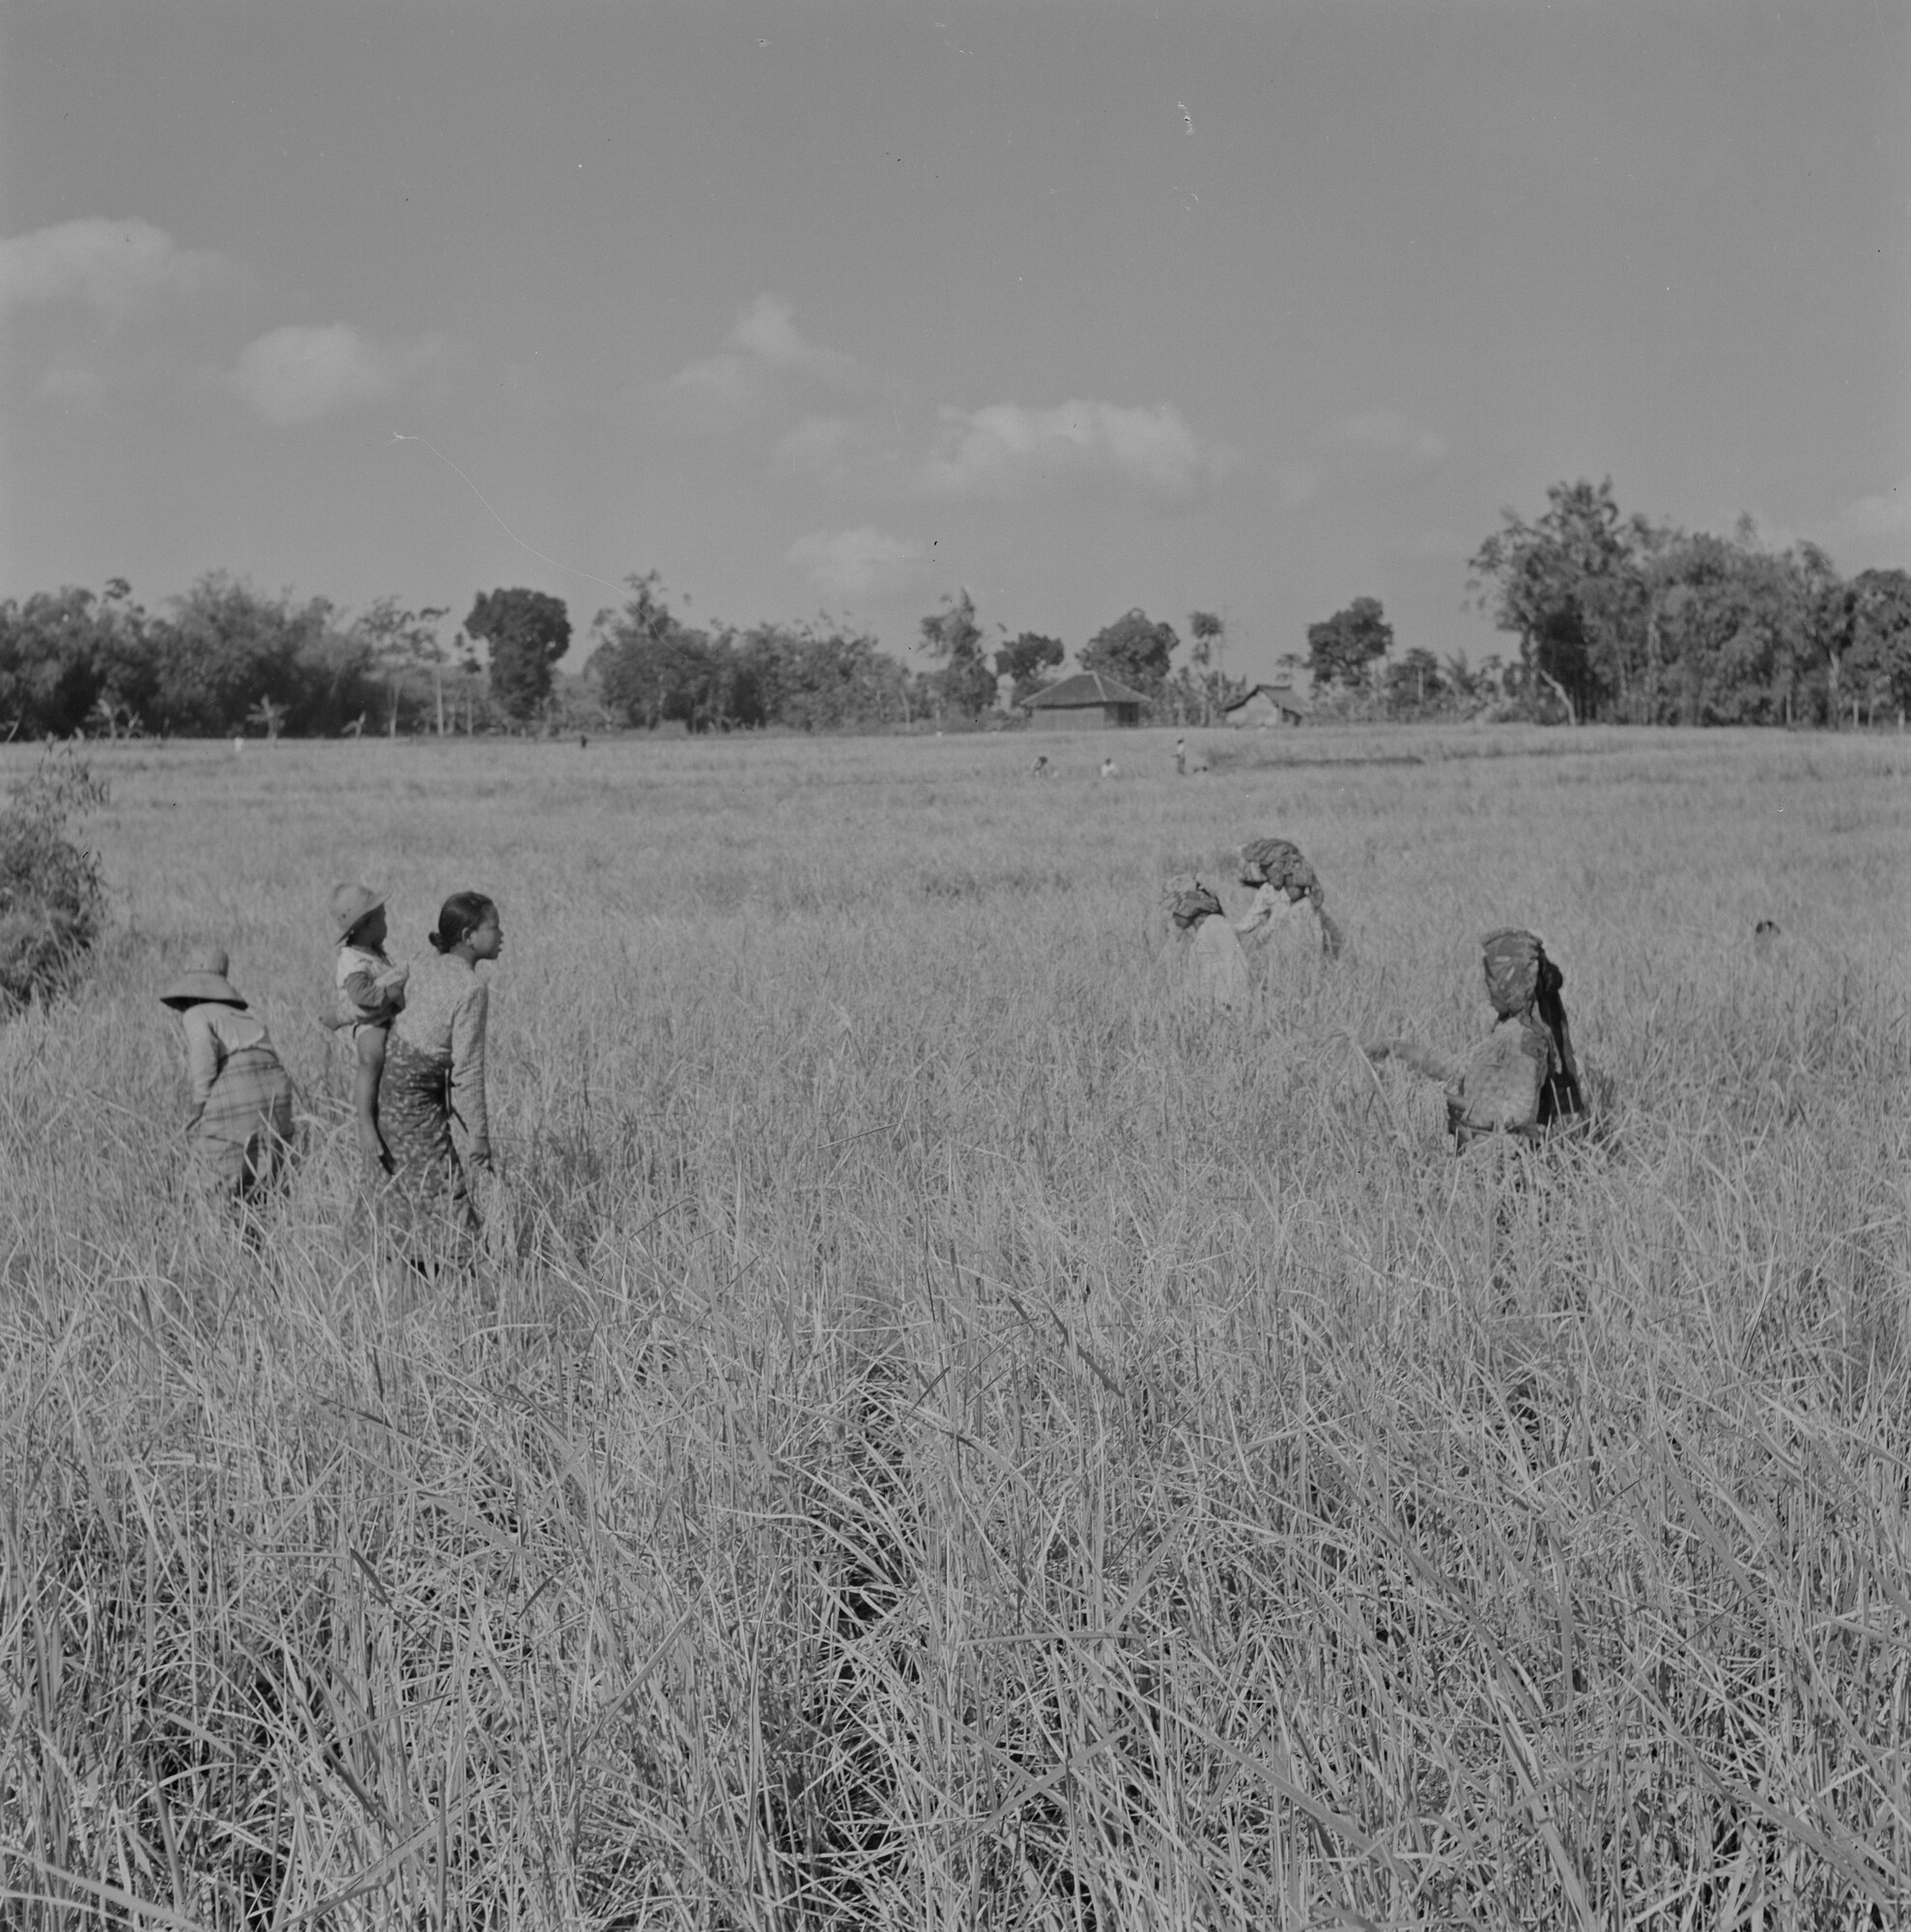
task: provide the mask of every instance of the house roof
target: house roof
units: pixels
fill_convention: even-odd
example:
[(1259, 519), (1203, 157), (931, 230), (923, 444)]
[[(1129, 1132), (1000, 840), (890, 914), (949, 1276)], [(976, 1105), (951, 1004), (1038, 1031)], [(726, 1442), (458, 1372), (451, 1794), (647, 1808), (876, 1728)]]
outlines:
[(1137, 704), (1149, 702), (1147, 696), (1098, 671), (1088, 670), (1078, 672), (1041, 690), (1027, 700), (1029, 708), (1067, 708), (1098, 706), (1111, 704)]
[(1303, 713), (1311, 709), (1311, 699), (1307, 694), (1293, 685), (1262, 682), (1252, 686), (1239, 698), (1224, 708), (1224, 714), (1240, 709), (1256, 697), (1264, 695), (1277, 706), (1298, 713)]

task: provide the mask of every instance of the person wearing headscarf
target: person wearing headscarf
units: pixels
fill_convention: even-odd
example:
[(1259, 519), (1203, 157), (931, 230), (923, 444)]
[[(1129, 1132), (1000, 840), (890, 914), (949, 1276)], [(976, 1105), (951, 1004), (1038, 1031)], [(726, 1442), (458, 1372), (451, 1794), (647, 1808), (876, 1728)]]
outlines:
[(281, 1179), (294, 1141), (294, 1090), (264, 1026), (227, 979), (229, 961), (225, 952), (212, 947), (195, 955), (187, 968), (158, 997), (181, 1016), (190, 1097), (184, 1124), (189, 1176), (201, 1192), (241, 1205)]
[(1445, 1087), (1449, 1126), (1459, 1152), (1482, 1136), (1502, 1132), (1532, 1140), (1583, 1118), (1585, 1109), (1566, 1013), (1560, 997), (1563, 976), (1532, 932), (1505, 927), (1487, 934), (1482, 941), (1486, 988), (1497, 1019), (1487, 1038), (1463, 1059), (1403, 1038), (1382, 1042), (1365, 1049), (1371, 1061), (1395, 1060)]
[(1171, 922), (1178, 932), (1186, 935), (1183, 992), (1186, 1002), (1197, 1007), (1234, 1009), (1245, 1008), (1251, 995), (1251, 981), (1241, 945), (1215, 894), (1196, 880), (1190, 884), (1170, 889), (1168, 907)]
[[(357, 1116), (360, 1147), (392, 1181), (386, 1197), (414, 1216), (440, 1217), (454, 1234), (470, 1234), (478, 1228), (465, 1169), (490, 1167), (491, 1153), (485, 1082), (488, 985), (476, 973), (477, 964), (499, 958), (503, 939), (497, 905), (484, 895), (460, 892), (443, 902), (436, 930), (428, 936), (434, 956), (419, 962), (406, 988), (406, 1004), (387, 1029), (362, 1028), (357, 1035)], [(454, 1122), (464, 1136), (463, 1157), (452, 1136)]]
[(1255, 896), (1244, 916), (1234, 923), (1236, 931), (1245, 937), (1268, 928), (1303, 904), (1311, 906), (1319, 925), (1323, 952), (1336, 958), (1342, 950), (1342, 932), (1325, 910), (1325, 892), (1313, 868), (1292, 841), (1272, 838), (1252, 841), (1241, 847), (1241, 883), (1255, 889)]

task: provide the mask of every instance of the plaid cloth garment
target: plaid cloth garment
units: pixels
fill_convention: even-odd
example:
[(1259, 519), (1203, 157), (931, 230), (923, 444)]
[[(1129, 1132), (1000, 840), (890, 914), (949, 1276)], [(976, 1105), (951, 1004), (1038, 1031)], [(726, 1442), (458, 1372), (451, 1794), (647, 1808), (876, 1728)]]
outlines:
[(188, 1137), (188, 1161), (194, 1180), (208, 1190), (245, 1197), (275, 1184), (284, 1171), (292, 1148), (294, 1093), (290, 1079), (270, 1046), (258, 1045), (233, 1050), (223, 1061), (201, 1114)]

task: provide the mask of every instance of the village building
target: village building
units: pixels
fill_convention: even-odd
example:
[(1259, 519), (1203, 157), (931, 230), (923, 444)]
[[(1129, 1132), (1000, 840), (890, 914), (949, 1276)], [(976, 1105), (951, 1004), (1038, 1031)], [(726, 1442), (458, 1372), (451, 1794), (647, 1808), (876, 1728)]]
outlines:
[(1265, 728), (1304, 723), (1311, 713), (1312, 703), (1308, 696), (1291, 683), (1264, 683), (1252, 685), (1245, 694), (1225, 709), (1224, 720), (1229, 726)]
[(1138, 725), (1147, 697), (1101, 672), (1081, 670), (1036, 694), (1025, 702), (1035, 724), (1047, 728), (1091, 729)]

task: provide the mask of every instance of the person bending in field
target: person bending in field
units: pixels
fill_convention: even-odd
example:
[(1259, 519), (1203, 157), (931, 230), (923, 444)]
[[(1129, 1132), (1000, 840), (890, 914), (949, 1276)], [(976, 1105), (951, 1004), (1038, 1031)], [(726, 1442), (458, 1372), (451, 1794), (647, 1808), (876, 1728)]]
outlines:
[(238, 1208), (279, 1183), (286, 1170), (294, 1138), (294, 1090), (264, 1027), (227, 979), (228, 961), (225, 952), (209, 948), (159, 995), (162, 1004), (180, 1013), (190, 1094), (185, 1124), (188, 1175), (196, 1192)]
[(1339, 927), (1325, 911), (1325, 892), (1313, 868), (1292, 842), (1278, 838), (1252, 841), (1241, 848), (1241, 883), (1257, 889), (1246, 914), (1235, 923), (1235, 930), (1244, 937), (1271, 930), (1274, 924), (1303, 907), (1311, 908), (1319, 926), (1322, 950), (1330, 958), (1338, 957), (1344, 945)]
[(341, 884), (334, 889), (329, 904), (338, 945), (334, 980), (339, 1004), (336, 1013), (326, 1023), (334, 1030), (350, 1030), (355, 1040), (359, 1027), (387, 1027), (404, 1007), (409, 966), (394, 965), (384, 950), (388, 931), (384, 898), (362, 885)]
[(1241, 945), (1215, 894), (1197, 880), (1180, 889), (1171, 888), (1168, 908), (1176, 931), (1187, 935), (1183, 996), (1191, 1007), (1238, 1009), (1247, 1005), (1251, 995), (1251, 981)]
[(1403, 1038), (1381, 1042), (1365, 1049), (1371, 1061), (1393, 1059), (1443, 1084), (1449, 1123), (1458, 1152), (1483, 1136), (1503, 1132), (1532, 1141), (1583, 1120), (1586, 1112), (1560, 991), (1564, 977), (1532, 933), (1520, 929), (1499, 929), (1482, 940), (1486, 987), (1497, 1019), (1493, 1031), (1465, 1060)]

